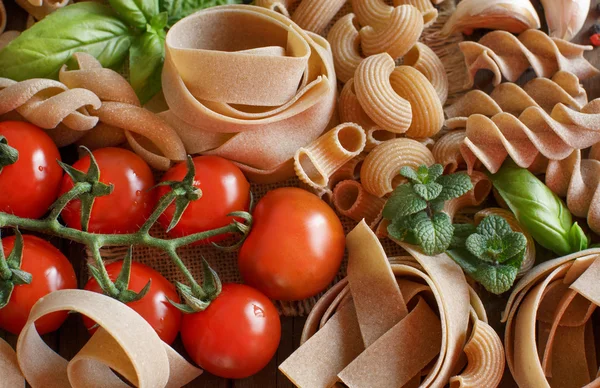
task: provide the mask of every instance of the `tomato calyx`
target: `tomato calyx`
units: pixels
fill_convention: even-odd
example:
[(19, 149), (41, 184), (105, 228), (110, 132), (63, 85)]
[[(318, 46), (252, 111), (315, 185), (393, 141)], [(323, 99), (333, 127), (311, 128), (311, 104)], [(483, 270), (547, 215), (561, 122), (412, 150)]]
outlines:
[(19, 151), (9, 145), (7, 140), (4, 136), (0, 136), (0, 174), (3, 168), (7, 166), (11, 165), (17, 162), (19, 157)]
[(16, 237), (13, 249), (6, 259), (4, 255), (4, 251), (0, 239), (0, 309), (4, 308), (8, 303), (9, 301), (15, 286), (26, 284), (30, 284), (32, 280), (32, 275), (20, 269), (23, 255), (23, 238), (18, 229), (15, 229), (15, 235)]
[(147, 294), (150, 289), (152, 282), (151, 278), (139, 293), (133, 291), (128, 289), (130, 280), (133, 248), (130, 246), (123, 260), (123, 265), (119, 274), (114, 283), (110, 279), (110, 278), (106, 272), (98, 269), (91, 264), (87, 264), (91, 274), (97, 282), (100, 287), (105, 294), (126, 304), (140, 300)]
[(206, 260), (202, 257), (203, 271), (203, 282), (201, 287), (196, 281), (191, 287), (182, 283), (178, 282), (175, 283), (176, 287), (180, 293), (186, 304), (177, 303), (173, 301), (169, 300), (170, 303), (184, 313), (190, 314), (203, 311), (209, 306), (212, 301), (218, 297), (222, 290), (222, 284), (217, 274), (210, 266)]

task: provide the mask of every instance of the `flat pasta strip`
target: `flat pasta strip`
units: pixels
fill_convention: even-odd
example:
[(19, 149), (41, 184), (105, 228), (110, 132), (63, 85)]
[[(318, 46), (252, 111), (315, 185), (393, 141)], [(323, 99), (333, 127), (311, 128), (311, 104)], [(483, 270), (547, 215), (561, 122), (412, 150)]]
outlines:
[(600, 72), (583, 57), (583, 53), (592, 49), (592, 46), (583, 46), (574, 44), (558, 38), (551, 38), (542, 31), (530, 29), (522, 33), (517, 37), (505, 31), (494, 31), (487, 34), (477, 42), (460, 42), (460, 48), (464, 55), (470, 78), (467, 87), (472, 87), (475, 75), (481, 68), (494, 72), (494, 85), (498, 85), (501, 81), (502, 76), (506, 77), (509, 81), (514, 82), (531, 66), (538, 77), (550, 77), (560, 69), (575, 74), (581, 81), (596, 75)]
[(385, 199), (374, 196), (366, 191), (359, 182), (352, 180), (344, 180), (336, 185), (333, 191), (333, 196), (332, 201), (334, 206), (338, 213), (357, 221), (364, 219), (370, 225), (380, 214), (385, 204)]
[(445, 134), (437, 140), (432, 149), (432, 153), (436, 162), (442, 165), (445, 173), (450, 174), (455, 172), (462, 167), (467, 167), (461, 152), (461, 147), (466, 136), (466, 131), (462, 130), (454, 130)]
[(2, 384), (6, 387), (25, 387), (25, 380), (20, 371), (15, 351), (2, 339), (0, 339), (0, 374), (2, 377)]
[(357, 67), (363, 59), (359, 47), (360, 39), (359, 30), (355, 21), (355, 16), (352, 12), (340, 18), (332, 27), (327, 35), (327, 39), (331, 45), (332, 52), (337, 78), (341, 82), (345, 83), (352, 79)]
[[(444, 105), (448, 96), (449, 83), (447, 74), (444, 65), (441, 60), (430, 47), (418, 41), (406, 54), (403, 59), (403, 64), (407, 66), (412, 66), (424, 75), (430, 82), (435, 89), (442, 105)], [(431, 4), (430, 0), (423, 0), (430, 4)]]
[(364, 131), (359, 125), (352, 123), (343, 123), (329, 131), (307, 146), (299, 149), (294, 156), (294, 165), (296, 173), (300, 180), (311, 186), (319, 188), (323, 188), (328, 185), (329, 177), (339, 168), (362, 152), (365, 146), (366, 138)]
[(320, 35), (330, 22), (346, 2), (346, 0), (329, 0), (325, 1), (321, 0), (302, 0), (292, 15), (292, 20), (298, 24), (302, 28), (316, 33)]
[(432, 153), (426, 146), (415, 140), (404, 138), (399, 138), (384, 142), (372, 150), (365, 159), (362, 165), (360, 174), (363, 187), (370, 193), (378, 197), (382, 197), (394, 190), (395, 186), (402, 182), (401, 176), (399, 174), (401, 167), (406, 166), (416, 169), (421, 165), (425, 165), (429, 166), (435, 163)]
[(394, 0), (393, 2), (394, 6), (407, 5), (411, 5), (415, 7), (422, 13), (423, 17), (424, 27), (428, 27), (433, 24), (436, 20), (438, 16), (438, 11), (432, 4), (431, 0)]

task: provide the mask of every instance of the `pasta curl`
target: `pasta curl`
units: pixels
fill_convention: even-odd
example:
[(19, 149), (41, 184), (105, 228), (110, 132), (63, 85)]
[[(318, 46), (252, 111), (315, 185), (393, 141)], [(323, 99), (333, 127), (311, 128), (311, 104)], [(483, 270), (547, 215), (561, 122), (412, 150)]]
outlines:
[(345, 3), (346, 3), (346, 0), (329, 0), (325, 1), (321, 0), (302, 0), (296, 9), (292, 16), (292, 20), (305, 30), (311, 31), (319, 34), (323, 32), (323, 31)]
[(42, 19), (53, 12), (68, 5), (70, 2), (70, 0), (16, 0), (16, 3), (22, 7), (26, 11), (37, 21)]
[(477, 42), (464, 41), (460, 43), (460, 48), (464, 55), (469, 74), (468, 88), (473, 86), (475, 75), (481, 68), (494, 72), (494, 85), (499, 85), (503, 76), (513, 83), (531, 66), (538, 77), (550, 77), (560, 70), (571, 72), (581, 80), (597, 75), (600, 72), (583, 57), (583, 53), (592, 49), (592, 46), (585, 46), (574, 44), (558, 38), (551, 38), (542, 31), (530, 29), (522, 33), (517, 37), (505, 31), (494, 31), (487, 34)]
[(451, 131), (445, 134), (437, 140), (432, 149), (432, 153), (437, 163), (441, 164), (444, 168), (444, 172), (448, 174), (454, 173), (460, 167), (464, 165), (466, 166), (461, 151), (461, 147), (466, 136), (466, 131), (462, 130), (458, 130), (454, 131)]
[(436, 20), (438, 16), (438, 11), (432, 4), (431, 0), (394, 0), (393, 2), (394, 6), (405, 5), (411, 5), (415, 7), (422, 13), (423, 17), (424, 27), (428, 27), (433, 24)]
[(331, 46), (336, 74), (339, 81), (345, 83), (352, 79), (357, 67), (363, 59), (359, 48), (360, 40), (359, 29), (356, 23), (356, 19), (354, 13), (349, 13), (338, 20), (333, 26), (327, 35), (327, 39)]
[(413, 67), (424, 75), (431, 83), (437, 93), (442, 105), (444, 105), (448, 97), (449, 83), (447, 74), (444, 65), (440, 59), (430, 47), (418, 41), (404, 57), (404, 65)]

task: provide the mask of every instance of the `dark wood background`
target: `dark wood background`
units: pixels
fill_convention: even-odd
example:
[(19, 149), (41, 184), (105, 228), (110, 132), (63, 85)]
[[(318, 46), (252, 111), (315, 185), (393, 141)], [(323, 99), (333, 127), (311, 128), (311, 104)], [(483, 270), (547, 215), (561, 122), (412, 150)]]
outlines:
[[(282, 333), (280, 345), (276, 355), (262, 371), (252, 377), (240, 380), (229, 380), (220, 378), (205, 372), (197, 379), (186, 387), (200, 388), (204, 387), (219, 388), (231, 387), (248, 388), (281, 388), (294, 387), (278, 370), (277, 366), (285, 360), (298, 346), (305, 318), (281, 317)], [(89, 336), (81, 321), (81, 315), (70, 315), (59, 331), (43, 336), (46, 343), (62, 356), (68, 359), (72, 358), (88, 340)], [(79, 279), (79, 285), (82, 286), (87, 281), (86, 274), (82, 270), (84, 262), (84, 253), (81, 245), (54, 238), (50, 239), (72, 262)], [(11, 0), (5, 0), (8, 16), (7, 30), (20, 30), (24, 28), (27, 14)], [(491, 323), (498, 331), (502, 331), (502, 326), (499, 322), (500, 311), (504, 306), (504, 298), (493, 298), (485, 301)], [(600, 15), (596, 8), (600, 4), (600, 0), (592, 0), (592, 8), (585, 26), (574, 42), (585, 44), (589, 44), (589, 29)], [(600, 97), (600, 76), (584, 82), (590, 100)], [(600, 54), (595, 50), (585, 54), (589, 61), (597, 67), (600, 67)], [(76, 157), (74, 149), (66, 149), (63, 154), (65, 162), (73, 162)], [(5, 339), (14, 347), (18, 338), (0, 330), (0, 337)], [(516, 386), (507, 370), (502, 386), (507, 388)], [(179, 337), (173, 345), (176, 350), (186, 355)], [(534, 6), (539, 7), (539, 1), (533, 0)], [(490, 79), (477, 80), (482, 84)], [(532, 78), (533, 74), (529, 73), (525, 78)]]

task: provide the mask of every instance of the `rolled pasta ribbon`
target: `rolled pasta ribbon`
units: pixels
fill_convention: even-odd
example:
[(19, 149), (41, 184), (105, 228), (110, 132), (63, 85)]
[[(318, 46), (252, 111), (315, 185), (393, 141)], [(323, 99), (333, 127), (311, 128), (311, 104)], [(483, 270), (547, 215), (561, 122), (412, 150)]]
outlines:
[(337, 77), (339, 81), (345, 83), (352, 79), (357, 67), (363, 59), (359, 48), (360, 38), (358, 26), (356, 25), (354, 13), (349, 13), (338, 20), (333, 26), (327, 35), (327, 39), (331, 45), (332, 53)]
[(551, 38), (542, 31), (530, 29), (522, 33), (517, 37), (505, 31), (494, 31), (487, 34), (477, 42), (460, 42), (460, 48), (464, 55), (469, 74), (469, 88), (473, 86), (475, 74), (481, 69), (489, 70), (494, 73), (494, 85), (499, 85), (503, 76), (513, 83), (529, 68), (532, 67), (538, 77), (550, 77), (560, 70), (574, 73), (581, 81), (596, 75), (600, 72), (583, 57), (583, 52), (592, 50), (592, 46), (585, 46), (574, 44), (558, 38)]
[(318, 188), (323, 188), (328, 186), (329, 179), (332, 174), (346, 163), (361, 153), (365, 147), (366, 137), (364, 131), (359, 125), (352, 123), (343, 123), (334, 128), (317, 139), (307, 146), (299, 149), (294, 156), (294, 166), (296, 173), (300, 180), (309, 185)]
[(405, 133), (407, 137), (416, 138), (428, 138), (438, 133), (442, 127), (444, 120), (444, 114), (441, 102), (434, 88), (425, 76), (415, 69), (408, 66), (399, 66), (394, 69), (390, 76), (390, 83), (395, 92), (410, 103), (412, 114), (412, 120), (409, 128)]
[(422, 13), (423, 17), (424, 27), (428, 27), (433, 24), (436, 20), (438, 16), (438, 11), (432, 4), (431, 0), (394, 0), (393, 3), (394, 6), (407, 5), (411, 5), (415, 7)]
[(396, 93), (390, 81), (390, 76), (394, 72), (395, 66), (394, 60), (389, 55), (384, 53), (369, 57), (361, 62), (356, 71), (354, 82), (354, 88), (359, 102), (362, 107), (369, 117), (378, 125), (382, 128), (391, 132), (400, 133), (405, 133), (410, 128), (413, 114), (410, 102)]
[(467, 167), (461, 152), (461, 147), (466, 136), (466, 131), (462, 130), (453, 130), (445, 134), (437, 140), (432, 149), (432, 153), (435, 161), (444, 167), (444, 172), (448, 174), (454, 173), (461, 167)]
[[(279, 368), (297, 386), (325, 387), (341, 382), (348, 386), (374, 386), (383, 387), (414, 386), (445, 386), (455, 371), (461, 372), (461, 357), (472, 320), (475, 328), (486, 319), (485, 314), (479, 316), (470, 312), (480, 310), (481, 301), (468, 285), (460, 268), (446, 255), (431, 257), (423, 255), (408, 245), (404, 246), (411, 256), (388, 259), (377, 237), (363, 220), (347, 237), (349, 256), (347, 278), (321, 298), (309, 316), (302, 335), (301, 345)], [(486, 331), (486, 335), (474, 332), (473, 337), (479, 341), (477, 345), (493, 351), (487, 365), (496, 371), (504, 366), (504, 359), (497, 346), (500, 340), (492, 331)], [(479, 370), (477, 366), (481, 359), (474, 357), (465, 371)], [(487, 385), (494, 388), (497, 384)]]
[(96, 148), (119, 145), (125, 138), (133, 150), (154, 168), (160, 170), (166, 170), (175, 162), (185, 160), (186, 152), (183, 144), (176, 131), (166, 122), (154, 113), (141, 107), (138, 99), (131, 85), (119, 74), (112, 70), (103, 68), (99, 62), (89, 54), (77, 53), (73, 56), (78, 61), (79, 69), (75, 70), (68, 70), (65, 64), (59, 73), (59, 79), (70, 88), (84, 88), (96, 94), (102, 101), (102, 106), (92, 111), (93, 115), (99, 118), (101, 125), (93, 129), (91, 133), (80, 141), (84, 144)]
[(367, 224), (371, 224), (379, 215), (385, 204), (385, 199), (374, 196), (366, 191), (359, 182), (352, 180), (346, 180), (337, 184), (333, 191), (333, 204), (339, 214), (343, 215), (357, 221), (364, 219)]
[[(163, 72), (163, 91), (171, 112), (163, 117), (186, 123), (176, 128), (189, 153), (202, 153), (218, 155), (231, 160), (242, 168), (253, 180), (276, 181), (289, 178), (294, 172), (290, 161), (298, 149), (308, 144), (324, 132), (332, 118), (336, 102), (336, 81), (329, 44), (324, 38), (303, 30), (284, 16), (266, 8), (242, 5), (227, 5), (204, 10), (183, 19), (170, 29), (166, 41), (166, 57)], [(193, 71), (199, 56), (203, 64), (211, 57), (210, 69), (217, 71), (225, 89), (239, 89), (242, 85), (244, 90), (224, 90), (222, 96), (210, 95), (213, 100), (207, 100), (208, 93), (219, 93), (220, 89), (212, 88), (199, 90), (199, 86), (214, 81), (206, 80), (194, 81), (201, 76)], [(294, 85), (294, 95), (279, 106), (257, 106), (276, 96), (268, 96), (272, 91), (267, 85), (283, 77), (287, 85)], [(242, 105), (230, 103), (232, 96), (249, 99), (256, 93), (258, 97)], [(222, 77), (221, 66), (232, 71), (231, 77)], [(241, 76), (253, 79), (238, 83), (233, 81)], [(287, 88), (282, 88), (286, 93), (275, 93), (287, 97)], [(214, 41), (207, 38), (215, 35), (220, 37)], [(259, 85), (259, 89), (249, 88), (250, 85)], [(205, 147), (206, 142), (212, 142), (211, 147)], [(273, 45), (284, 49), (272, 50)], [(289, 70), (289, 62), (295, 66)], [(222, 23), (227, 20), (237, 23)]]
[(425, 165), (429, 166), (435, 163), (432, 153), (426, 146), (415, 140), (404, 138), (399, 138), (384, 142), (372, 150), (365, 159), (362, 165), (360, 174), (363, 187), (370, 193), (378, 197), (382, 197), (387, 194), (393, 191), (395, 187), (403, 181), (400, 172), (401, 167), (407, 166), (416, 169), (421, 165)]
[[(151, 326), (131, 308), (107, 296), (82, 290), (61, 290), (54, 292), (39, 300), (33, 307), (28, 320), (19, 337), (16, 348), (16, 359), (21, 372), (29, 384), (34, 387), (62, 388), (67, 387), (74, 388), (96, 386), (102, 381), (103, 386), (118, 387), (128, 386), (116, 375), (115, 371), (136, 387), (179, 387), (188, 383), (200, 375), (202, 371), (194, 367), (161, 340)], [(95, 321), (100, 327), (78, 354), (69, 361), (65, 360), (46, 345), (35, 328), (35, 321), (48, 314), (64, 310), (82, 313)], [(18, 384), (10, 387), (19, 386), (23, 380), (18, 375), (14, 363), (10, 360), (3, 359), (0, 363), (0, 371), (3, 385), (7, 376)], [(0, 340), (0, 348), (6, 348), (6, 344)], [(3, 349), (2, 353), (9, 353), (7, 349)]]
[[(449, 82), (444, 65), (439, 57), (425, 44), (417, 42), (404, 57), (404, 65), (413, 67), (424, 75), (430, 82), (435, 89), (443, 107), (448, 97)], [(430, 4), (431, 4), (430, 0), (423, 0)]]
[(255, 5), (267, 8), (273, 11), (275, 11), (287, 17), (290, 17), (289, 9), (291, 1), (289, 0), (256, 0)]
[(525, 237), (527, 242), (526, 245), (524, 258), (520, 268), (517, 274), (517, 278), (520, 278), (532, 268), (535, 262), (536, 257), (535, 242), (532, 237), (520, 224), (514, 216), (513, 213), (507, 210), (499, 208), (487, 208), (480, 211), (475, 214), (475, 223), (478, 224), (484, 218), (488, 216), (495, 215), (503, 217), (506, 220), (513, 231), (522, 233)]
[(302, 0), (292, 15), (292, 20), (298, 24), (303, 29), (319, 34), (321, 34), (330, 22), (346, 2), (346, 0)]
[(492, 188), (492, 184), (491, 181), (487, 175), (479, 171), (475, 171), (469, 174), (473, 188), (463, 195), (445, 202), (443, 211), (448, 214), (451, 219), (454, 219), (460, 211), (466, 208), (480, 206), (490, 193)]
[(36, 20), (41, 20), (46, 16), (59, 9), (66, 6), (70, 3), (70, 0), (16, 0), (16, 3), (20, 6), (32, 16)]
[(507, 363), (518, 385), (525, 388), (579, 386), (594, 387), (600, 384), (596, 354), (597, 343), (594, 338), (598, 323), (591, 315), (600, 303), (600, 248), (586, 250), (545, 262), (535, 267), (518, 282), (509, 298), (503, 317), (506, 322), (506, 329), (504, 339)]

